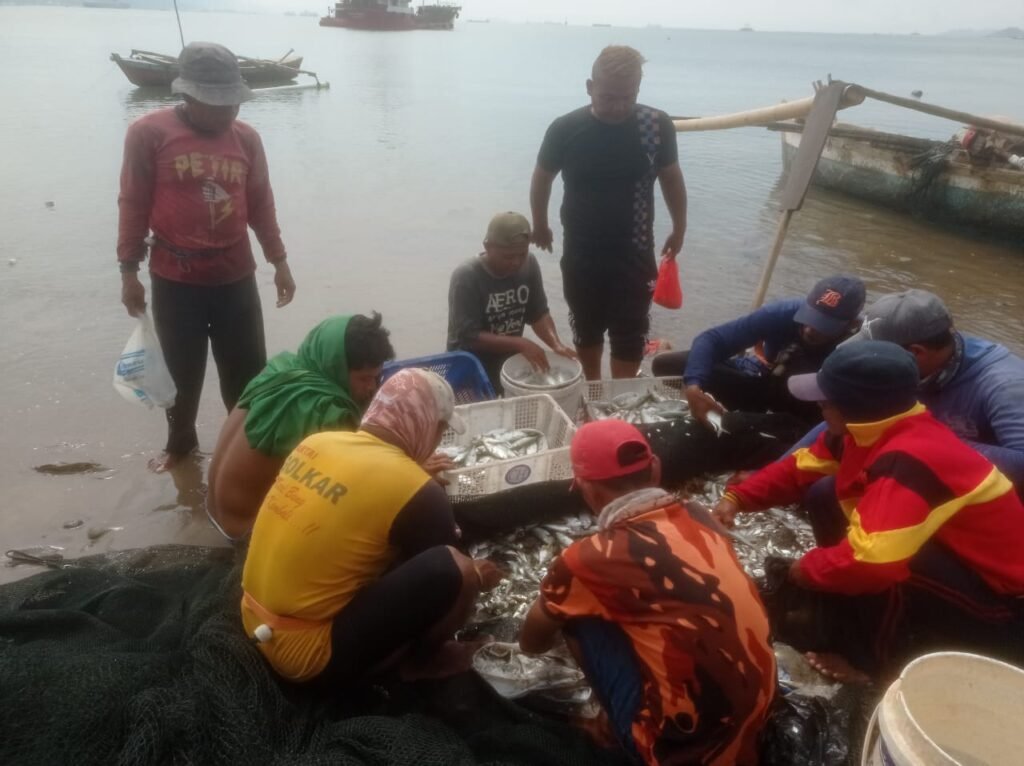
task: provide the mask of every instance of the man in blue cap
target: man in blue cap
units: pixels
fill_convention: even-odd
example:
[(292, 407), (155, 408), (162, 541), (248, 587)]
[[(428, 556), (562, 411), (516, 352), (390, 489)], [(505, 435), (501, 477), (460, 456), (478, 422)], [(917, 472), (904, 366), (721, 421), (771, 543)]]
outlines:
[(817, 371), (830, 352), (858, 329), (866, 291), (861, 280), (853, 276), (837, 275), (820, 280), (805, 298), (786, 299), (770, 303), (748, 315), (707, 330), (696, 337), (689, 351), (661, 354), (653, 360), (652, 371), (657, 376), (683, 375), (690, 410), (697, 419), (707, 424), (708, 413), (734, 409), (753, 412), (790, 412), (814, 422), (819, 419), (815, 408), (793, 398), (786, 389), (785, 381), (790, 375)]
[[(1001, 345), (987, 340), (962, 334), (956, 329), (950, 312), (938, 295), (920, 288), (882, 295), (865, 312), (862, 328), (850, 341), (882, 340), (894, 343), (907, 350), (917, 362), (920, 378), (918, 393), (920, 400), (938, 420), (946, 425), (965, 442), (987, 458), (1014, 483), (1019, 494), (1024, 498), (1024, 360)], [(797, 443), (796, 448), (809, 446), (826, 427), (822, 424)]]
[[(891, 672), (916, 653), (953, 649), (982, 652), (1015, 660), (1021, 659), (1020, 637), (1024, 622), (1024, 507), (1006, 476), (930, 414), (918, 400), (919, 368), (913, 356), (895, 344), (879, 340), (844, 345), (830, 355), (818, 373), (792, 376), (787, 384), (795, 398), (819, 404), (827, 428), (810, 447), (799, 449), (730, 488), (713, 512), (719, 522), (732, 527), (737, 513), (802, 502), (814, 529), (817, 546), (789, 566), (788, 581), (796, 588), (820, 594), (822, 606), (821, 647), (836, 654), (811, 655), (812, 665), (842, 681), (863, 676), (853, 668), (881, 673)], [(774, 631), (787, 641), (784, 621)]]

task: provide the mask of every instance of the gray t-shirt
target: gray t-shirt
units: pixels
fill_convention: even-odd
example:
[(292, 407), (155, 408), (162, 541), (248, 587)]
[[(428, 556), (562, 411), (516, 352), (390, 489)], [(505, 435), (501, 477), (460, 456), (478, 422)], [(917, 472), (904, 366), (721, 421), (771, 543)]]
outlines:
[[(488, 272), (479, 256), (460, 265), (451, 276), (449, 298), (448, 350), (468, 350), (467, 345), (476, 339), (482, 331), (498, 335), (521, 337), (527, 324), (532, 324), (545, 316), (549, 311), (539, 264), (531, 252), (519, 273), (500, 279)], [(499, 382), (501, 366), (510, 355), (474, 351), (486, 370), (496, 390), (500, 390)]]

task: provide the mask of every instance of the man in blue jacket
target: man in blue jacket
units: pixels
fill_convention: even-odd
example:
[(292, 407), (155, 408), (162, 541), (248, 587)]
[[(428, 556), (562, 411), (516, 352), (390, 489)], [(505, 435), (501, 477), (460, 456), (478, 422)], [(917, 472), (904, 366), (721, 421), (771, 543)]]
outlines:
[(768, 304), (748, 315), (705, 331), (696, 337), (690, 351), (661, 354), (653, 360), (652, 370), (655, 376), (683, 375), (690, 410), (697, 419), (706, 424), (708, 412), (732, 409), (754, 412), (789, 412), (806, 418), (810, 424), (821, 419), (817, 408), (798, 401), (789, 394), (786, 382), (791, 375), (818, 371), (823, 361), (836, 346), (856, 331), (865, 299), (865, 287), (857, 277), (837, 275), (820, 280), (806, 297), (781, 300)]
[(955, 329), (949, 310), (938, 296), (925, 290), (912, 289), (882, 296), (867, 310), (863, 326), (852, 340), (886, 340), (902, 346), (916, 358), (921, 377), (919, 397), (935, 417), (991, 462), (1014, 483), (1019, 493), (1024, 497), (1024, 360), (1000, 344), (960, 334)]

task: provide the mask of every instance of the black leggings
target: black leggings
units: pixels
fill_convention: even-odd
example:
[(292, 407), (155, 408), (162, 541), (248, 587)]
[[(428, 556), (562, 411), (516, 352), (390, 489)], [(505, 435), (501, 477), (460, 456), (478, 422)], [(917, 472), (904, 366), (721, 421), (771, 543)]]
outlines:
[(154, 324), (168, 368), (177, 388), (175, 404), (166, 411), (168, 427), (167, 452), (173, 455), (184, 455), (199, 445), (195, 424), (205, 375), (208, 349), (211, 345), (218, 372), (223, 403), (229, 411), (234, 407), (246, 385), (267, 363), (261, 306), (254, 275), (230, 284), (214, 286), (193, 285), (164, 279), (154, 274), (151, 278)]
[(359, 679), (404, 646), (415, 644), (454, 607), (462, 588), (462, 573), (447, 546), (434, 546), (403, 562), (358, 592), (333, 620), (331, 658), (327, 668), (315, 679), (319, 684), (342, 685)]

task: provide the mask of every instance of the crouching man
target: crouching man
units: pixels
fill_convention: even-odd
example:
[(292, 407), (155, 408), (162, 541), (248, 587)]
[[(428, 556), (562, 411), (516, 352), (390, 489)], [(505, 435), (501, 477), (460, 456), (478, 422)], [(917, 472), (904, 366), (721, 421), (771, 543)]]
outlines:
[(602, 704), (608, 728), (631, 761), (646, 764), (757, 764), (757, 740), (773, 698), (777, 677), (767, 618), (752, 581), (743, 572), (728, 542), (710, 515), (700, 506), (685, 506), (659, 487), (660, 463), (637, 428), (616, 419), (585, 424), (572, 440), (571, 455), (576, 485), (598, 520), (599, 531), (565, 549), (542, 582), (540, 595), (528, 614), (519, 641), (524, 652), (545, 652), (563, 635)]
[[(988, 460), (962, 441), (918, 402), (919, 371), (913, 355), (891, 342), (866, 341), (839, 347), (817, 373), (790, 377), (789, 390), (798, 398), (819, 403), (828, 428), (810, 447), (799, 449), (731, 488), (713, 511), (720, 522), (731, 527), (736, 513), (801, 502), (811, 521), (818, 546), (793, 563), (789, 571), (789, 586), (818, 595), (824, 653), (811, 654), (812, 665), (840, 681), (866, 680), (864, 675), (889, 676), (915, 655), (938, 650), (966, 650), (1018, 661), (1024, 656), (1020, 639), (1024, 632), (1024, 509), (1010, 481)], [(784, 620), (777, 627), (778, 639), (787, 640)]]

